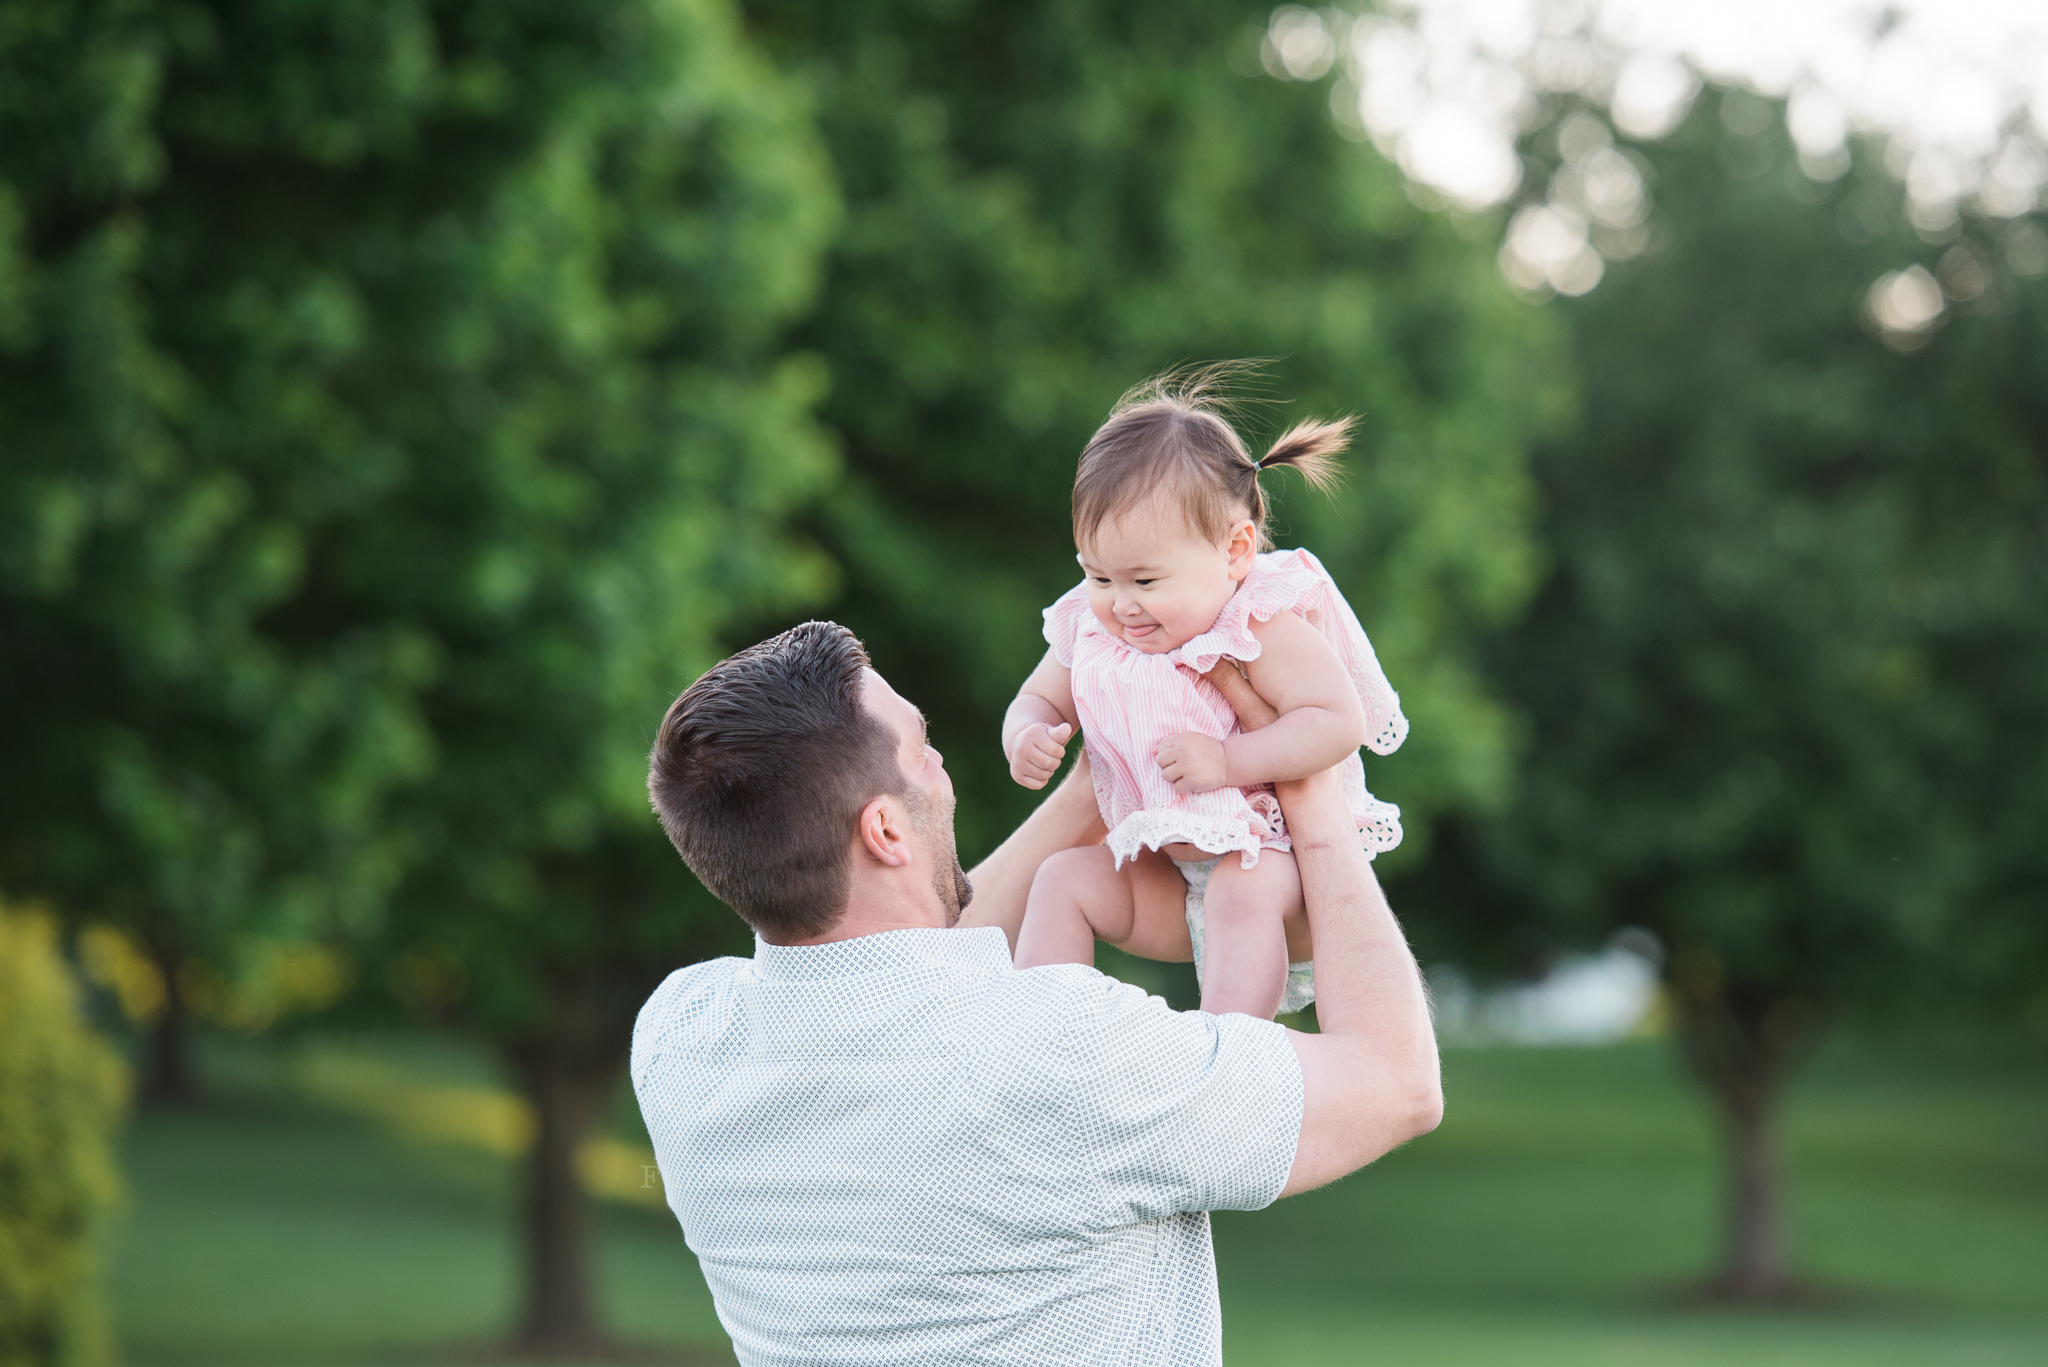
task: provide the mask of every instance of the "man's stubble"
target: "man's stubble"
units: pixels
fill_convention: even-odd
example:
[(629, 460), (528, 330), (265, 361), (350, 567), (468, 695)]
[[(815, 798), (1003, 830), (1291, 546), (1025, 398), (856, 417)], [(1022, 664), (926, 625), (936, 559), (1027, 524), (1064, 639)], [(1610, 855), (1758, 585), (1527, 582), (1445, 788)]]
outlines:
[(949, 797), (941, 803), (913, 789), (902, 795), (922, 840), (933, 853), (932, 887), (947, 912), (948, 927), (956, 924), (962, 912), (972, 900), (973, 890), (958, 859), (954, 826), (955, 800)]

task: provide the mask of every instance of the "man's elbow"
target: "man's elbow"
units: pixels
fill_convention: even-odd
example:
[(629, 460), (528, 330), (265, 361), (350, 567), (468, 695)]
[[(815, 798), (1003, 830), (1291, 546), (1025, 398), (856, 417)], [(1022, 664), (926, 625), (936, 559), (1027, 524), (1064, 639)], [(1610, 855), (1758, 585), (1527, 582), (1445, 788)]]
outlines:
[(1367, 1144), (1357, 1155), (1354, 1168), (1375, 1161), (1386, 1154), (1430, 1133), (1439, 1126), (1443, 1113), (1443, 1102), (1440, 1088), (1430, 1086), (1417, 1088), (1401, 1096), (1382, 1096), (1377, 1124), (1359, 1129), (1359, 1138)]
[(1444, 1103), (1440, 1084), (1433, 1078), (1427, 1085), (1417, 1089), (1409, 1098), (1405, 1108), (1403, 1128), (1407, 1133), (1403, 1142), (1424, 1136), (1434, 1131), (1441, 1123), (1444, 1111)]

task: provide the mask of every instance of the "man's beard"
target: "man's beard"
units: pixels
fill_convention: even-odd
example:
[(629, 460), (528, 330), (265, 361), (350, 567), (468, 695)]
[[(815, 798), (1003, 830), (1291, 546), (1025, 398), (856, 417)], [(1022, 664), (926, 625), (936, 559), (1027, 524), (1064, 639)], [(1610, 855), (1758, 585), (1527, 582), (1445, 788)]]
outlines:
[(902, 796), (922, 841), (933, 854), (932, 888), (947, 912), (947, 926), (955, 925), (964, 909), (972, 900), (973, 890), (958, 860), (953, 820), (955, 804), (951, 798), (939, 804), (916, 790), (908, 790)]

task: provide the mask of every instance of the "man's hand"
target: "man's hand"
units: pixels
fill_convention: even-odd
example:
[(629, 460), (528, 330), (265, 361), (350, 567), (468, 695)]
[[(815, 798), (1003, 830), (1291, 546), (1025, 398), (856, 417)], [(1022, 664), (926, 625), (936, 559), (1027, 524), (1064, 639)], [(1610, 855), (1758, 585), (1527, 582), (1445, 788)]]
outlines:
[(1059, 770), (1065, 758), (1065, 743), (1072, 737), (1073, 727), (1065, 722), (1053, 727), (1037, 722), (1019, 732), (1013, 745), (1010, 760), (1012, 778), (1021, 785), (1034, 790), (1041, 789)]
[[(1279, 713), (1253, 688), (1238, 665), (1228, 658), (1223, 658), (1203, 677), (1218, 690), (1237, 714), (1241, 729), (1246, 732), (1257, 730), (1278, 719)], [(1311, 612), (1311, 621), (1319, 620), (1319, 614)]]
[(1206, 792), (1227, 786), (1227, 766), (1223, 742), (1199, 733), (1185, 732), (1166, 737), (1155, 748), (1155, 758), (1165, 776), (1177, 791), (1185, 794)]

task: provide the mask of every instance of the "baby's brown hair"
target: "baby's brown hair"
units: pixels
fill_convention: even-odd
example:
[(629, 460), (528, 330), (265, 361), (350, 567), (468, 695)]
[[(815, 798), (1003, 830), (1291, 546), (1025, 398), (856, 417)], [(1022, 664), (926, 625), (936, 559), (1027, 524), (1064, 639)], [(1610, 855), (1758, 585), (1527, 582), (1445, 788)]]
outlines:
[(1191, 530), (1220, 545), (1238, 519), (1238, 509), (1253, 522), (1260, 551), (1272, 548), (1266, 532), (1269, 510), (1258, 480), (1260, 471), (1280, 466), (1296, 469), (1311, 485), (1328, 492), (1340, 474), (1336, 457), (1348, 442), (1352, 419), (1301, 421), (1283, 433), (1260, 459), (1254, 459), (1225, 415), (1228, 404), (1222, 392), (1225, 383), (1248, 368), (1241, 362), (1170, 371), (1127, 392), (1081, 453), (1073, 494), (1073, 527), (1077, 546), (1084, 545), (1104, 523), (1119, 516), (1157, 491), (1177, 498)]

